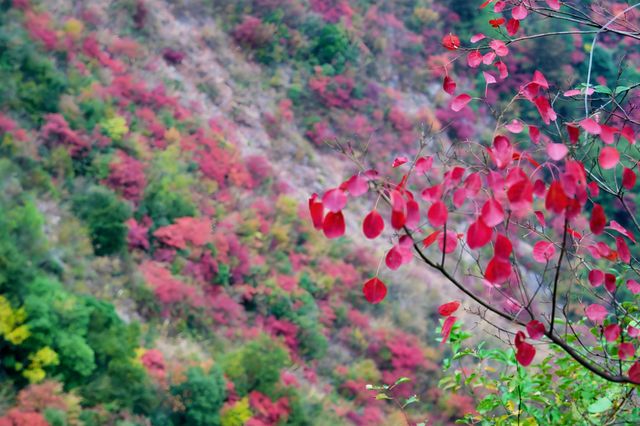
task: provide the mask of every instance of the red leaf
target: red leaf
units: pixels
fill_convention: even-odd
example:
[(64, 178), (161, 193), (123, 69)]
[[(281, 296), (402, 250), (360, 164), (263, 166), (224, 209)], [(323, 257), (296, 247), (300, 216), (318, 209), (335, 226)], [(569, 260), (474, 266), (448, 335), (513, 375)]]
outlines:
[(590, 231), (596, 235), (599, 235), (603, 233), (605, 228), (606, 222), (606, 218), (604, 210), (600, 204), (594, 204), (591, 214), (590, 223)]
[(493, 19), (489, 20), (489, 23), (492, 27), (497, 28), (504, 24), (505, 22), (505, 18), (499, 18), (497, 19)]
[(387, 288), (385, 284), (381, 280), (376, 277), (374, 277), (365, 282), (362, 289), (365, 298), (369, 303), (373, 304), (377, 304), (381, 302), (385, 297), (387, 293)]
[(518, 20), (522, 20), (526, 18), (528, 14), (528, 12), (525, 6), (524, 5), (520, 5), (513, 8), (512, 13), (513, 18)]
[(576, 144), (579, 140), (580, 133), (580, 129), (577, 127), (573, 125), (567, 124), (566, 126), (568, 131), (569, 139), (572, 144)]
[(614, 293), (616, 290), (616, 277), (615, 275), (610, 273), (606, 273), (604, 277), (605, 289), (611, 293)]
[(441, 330), (442, 340), (441, 344), (444, 344), (449, 338), (452, 329), (457, 319), (455, 316), (448, 316), (444, 321)]
[(636, 361), (630, 368), (627, 373), (629, 377), (629, 378), (633, 383), (640, 384), (640, 362)]
[(470, 249), (477, 249), (482, 247), (489, 243), (491, 239), (493, 233), (492, 228), (488, 227), (482, 220), (478, 219), (477, 221), (471, 224), (467, 232), (467, 243)]
[(636, 173), (631, 169), (625, 167), (623, 170), (622, 183), (623, 187), (628, 190), (632, 190), (636, 183), (637, 177)]
[(620, 259), (625, 263), (629, 264), (631, 260), (631, 254), (629, 248), (624, 239), (624, 238), (620, 237), (616, 237), (616, 246)]
[(384, 221), (382, 217), (379, 212), (375, 209), (368, 213), (363, 222), (363, 232), (367, 239), (374, 239), (378, 237), (382, 232), (384, 228)]
[(520, 21), (517, 19), (511, 19), (506, 23), (506, 28), (508, 35), (513, 36), (518, 32), (520, 25)]
[(629, 336), (629, 337), (634, 338), (638, 337), (640, 334), (640, 329), (634, 327), (629, 325), (627, 328), (627, 332)]
[(607, 316), (608, 312), (606, 308), (598, 304), (590, 304), (585, 310), (586, 315), (589, 320), (597, 324), (602, 323)]
[(336, 213), (341, 211), (346, 205), (347, 201), (347, 197), (346, 193), (342, 190), (338, 188), (334, 188), (327, 191), (324, 195), (322, 201), (323, 205), (331, 212)]
[(534, 144), (538, 144), (539, 143), (540, 135), (540, 130), (535, 126), (529, 126), (529, 136), (531, 140)]
[(620, 161), (620, 154), (617, 149), (611, 146), (606, 146), (600, 150), (600, 155), (598, 155), (598, 164), (605, 170), (613, 169)]
[(442, 232), (443, 231), (436, 231), (432, 233), (423, 240), (423, 244), (426, 249), (428, 247), (436, 241), (438, 237)]
[(461, 110), (470, 102), (472, 98), (467, 94), (461, 94), (454, 99), (451, 105), (451, 109), (455, 112), (459, 112)]
[(628, 141), (631, 145), (635, 144), (635, 134), (633, 129), (629, 126), (624, 126), (621, 132), (621, 136), (628, 140)]
[(620, 325), (616, 324), (612, 324), (605, 327), (603, 333), (606, 340), (606, 341), (611, 342), (615, 342), (619, 337), (621, 333)]
[(568, 205), (569, 201), (559, 181), (553, 181), (548, 189), (545, 204), (546, 209), (552, 211), (557, 214), (563, 213)]
[(450, 77), (445, 75), (443, 83), (443, 90), (447, 93), (451, 95), (454, 95), (457, 85), (455, 81)]
[(392, 211), (391, 222), (393, 228), (397, 230), (402, 228), (405, 225), (406, 221), (407, 210), (406, 203), (399, 191), (393, 190), (390, 195), (392, 207)]
[(324, 207), (322, 201), (318, 200), (318, 196), (314, 193), (308, 200), (309, 209), (313, 224), (314, 228), (318, 230), (322, 229), (323, 227), (324, 211)]
[(345, 234), (345, 223), (343, 214), (340, 210), (340, 212), (328, 212), (324, 219), (323, 224), (323, 230), (325, 235), (328, 239), (332, 239), (340, 237)]
[(588, 277), (590, 283), (592, 287), (599, 287), (604, 281), (605, 274), (600, 270), (596, 269), (594, 269), (589, 272)]
[(396, 168), (408, 162), (408, 158), (404, 156), (400, 156), (395, 158), (393, 163), (391, 167)]
[(566, 156), (568, 152), (568, 148), (564, 144), (558, 143), (549, 143), (546, 149), (547, 153), (552, 160), (556, 161), (560, 161)]
[(632, 343), (626, 342), (622, 342), (618, 347), (618, 354), (619, 358), (623, 360), (633, 358), (635, 355), (635, 349)]
[(495, 244), (494, 253), (495, 257), (508, 261), (512, 253), (513, 249), (511, 241), (507, 237), (502, 234), (498, 234), (496, 240)]
[(516, 352), (516, 359), (521, 365), (525, 367), (530, 365), (534, 358), (536, 353), (534, 346), (528, 343), (524, 342), (517, 347)]
[(545, 97), (540, 96), (534, 99), (533, 101), (537, 108), (545, 124), (549, 125), (551, 121), (555, 121), (557, 119), (557, 115)]
[(457, 36), (450, 33), (450, 34), (444, 36), (442, 40), (442, 44), (446, 49), (451, 50), (456, 50), (461, 46), (460, 41), (458, 37)]
[(533, 257), (537, 262), (542, 263), (546, 263), (552, 258), (555, 253), (555, 249), (554, 245), (550, 242), (546, 241), (539, 241), (534, 245), (533, 250)]
[(530, 338), (537, 340), (544, 336), (545, 330), (545, 326), (540, 321), (536, 320), (531, 320), (526, 326), (527, 333), (529, 334)]
[(448, 214), (447, 208), (443, 201), (436, 201), (429, 209), (427, 215), (428, 219), (430, 223), (434, 228), (438, 228), (442, 226), (447, 222)]
[(456, 301), (452, 301), (441, 305), (438, 309), (438, 313), (442, 316), (449, 316), (453, 314), (459, 307), (460, 306), (460, 302)]
[(511, 277), (512, 270), (510, 262), (497, 257), (493, 257), (490, 261), (485, 271), (485, 279), (494, 284), (501, 284), (507, 281)]

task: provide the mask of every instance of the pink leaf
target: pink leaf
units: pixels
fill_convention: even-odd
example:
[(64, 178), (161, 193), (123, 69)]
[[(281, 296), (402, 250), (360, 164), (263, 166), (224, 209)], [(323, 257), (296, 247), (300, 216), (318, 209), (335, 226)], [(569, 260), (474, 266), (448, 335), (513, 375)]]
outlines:
[(626, 282), (627, 287), (631, 293), (635, 295), (640, 294), (640, 282), (639, 284), (636, 280), (630, 279)]
[(471, 37), (470, 42), (472, 43), (476, 43), (486, 38), (485, 34), (479, 33)]
[(605, 170), (611, 169), (616, 167), (620, 160), (620, 155), (618, 151), (615, 147), (605, 147), (602, 148), (598, 158), (598, 161), (601, 168)]
[(432, 166), (433, 162), (433, 157), (429, 156), (430, 157), (421, 157), (416, 161), (415, 165), (415, 169), (417, 173), (424, 173), (430, 170)]
[(506, 129), (512, 133), (517, 134), (521, 133), (524, 129), (523, 123), (521, 121), (514, 119), (513, 121), (506, 125), (505, 126)]
[(528, 12), (525, 6), (524, 5), (520, 5), (513, 8), (512, 13), (513, 18), (518, 20), (522, 20), (526, 18), (528, 14)]
[(546, 2), (550, 8), (557, 11), (558, 10), (560, 10), (560, 1), (558, 0), (546, 0)]
[(588, 133), (594, 135), (599, 135), (601, 132), (601, 128), (599, 124), (594, 120), (590, 118), (586, 118), (579, 123), (582, 128)]
[(487, 200), (482, 208), (480, 219), (489, 227), (494, 227), (503, 222), (504, 220), (504, 211), (501, 205), (493, 198)]
[(322, 201), (323, 205), (331, 212), (335, 213), (339, 212), (346, 206), (347, 200), (347, 195), (343, 190), (338, 188), (334, 188), (327, 191), (324, 195)]
[(549, 156), (552, 160), (556, 161), (560, 161), (566, 156), (568, 152), (568, 148), (564, 144), (558, 143), (549, 143), (546, 149)]
[(483, 55), (477, 50), (469, 53), (467, 57), (467, 63), (469, 67), (473, 68), (477, 68), (482, 63), (483, 59)]
[(608, 314), (608, 312), (606, 308), (598, 304), (590, 304), (585, 310), (586, 315), (589, 320), (597, 324), (601, 324)]
[(351, 177), (347, 182), (346, 188), (350, 195), (357, 197), (363, 195), (369, 190), (368, 181), (363, 175), (358, 174)]
[(551, 242), (545, 241), (539, 241), (534, 245), (533, 250), (533, 257), (537, 262), (542, 263), (546, 263), (552, 258), (555, 253), (555, 246)]

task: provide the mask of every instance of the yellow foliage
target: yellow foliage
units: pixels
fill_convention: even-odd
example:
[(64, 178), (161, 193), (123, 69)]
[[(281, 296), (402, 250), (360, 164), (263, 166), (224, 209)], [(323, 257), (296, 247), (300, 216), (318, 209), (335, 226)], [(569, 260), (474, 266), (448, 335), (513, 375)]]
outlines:
[(117, 115), (112, 118), (104, 120), (101, 124), (102, 128), (111, 139), (115, 141), (120, 141), (124, 135), (128, 133), (129, 129), (126, 120), (122, 117)]
[(65, 33), (69, 35), (74, 39), (78, 39), (82, 33), (84, 29), (84, 24), (79, 19), (71, 18), (66, 21), (63, 27)]
[(232, 406), (228, 408), (223, 410), (221, 416), (221, 426), (242, 426), (252, 417), (252, 413), (249, 404), (248, 398), (245, 397)]
[(438, 13), (431, 9), (424, 7), (416, 7), (414, 10), (414, 15), (418, 21), (424, 24), (432, 23), (436, 22), (440, 18)]
[(26, 312), (23, 308), (13, 309), (8, 301), (5, 297), (0, 295), (0, 335), (6, 340), (14, 345), (18, 345), (26, 340), (30, 335), (30, 333), (27, 326), (23, 324), (26, 319)]
[(23, 372), (23, 376), (28, 379), (30, 383), (36, 383), (42, 381), (46, 376), (45, 367), (59, 364), (58, 354), (49, 347), (44, 347), (29, 356), (31, 363), (27, 369)]

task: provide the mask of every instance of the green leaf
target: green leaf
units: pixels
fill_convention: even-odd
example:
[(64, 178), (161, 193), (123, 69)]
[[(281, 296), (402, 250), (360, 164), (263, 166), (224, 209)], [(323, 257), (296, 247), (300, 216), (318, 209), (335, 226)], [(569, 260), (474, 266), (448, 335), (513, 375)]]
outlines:
[(608, 88), (608, 87), (601, 85), (596, 85), (594, 88), (595, 92), (598, 93), (611, 95), (612, 93), (611, 89)]
[(375, 399), (378, 400), (391, 400), (392, 398), (387, 395), (388, 394), (382, 393), (380, 393), (376, 395)]
[(632, 88), (628, 86), (618, 86), (617, 88), (616, 86), (614, 93), (617, 95), (624, 92), (628, 91)]
[(588, 411), (593, 414), (596, 414), (604, 412), (610, 409), (613, 405), (609, 398), (605, 397), (602, 397), (588, 407)]
[(394, 384), (394, 386), (396, 386), (403, 383), (411, 381), (411, 379), (406, 377), (400, 377)]
[(413, 403), (418, 402), (419, 400), (417, 397), (417, 395), (414, 395), (407, 399), (406, 400), (404, 404), (403, 404), (402, 408), (404, 408), (409, 405)]

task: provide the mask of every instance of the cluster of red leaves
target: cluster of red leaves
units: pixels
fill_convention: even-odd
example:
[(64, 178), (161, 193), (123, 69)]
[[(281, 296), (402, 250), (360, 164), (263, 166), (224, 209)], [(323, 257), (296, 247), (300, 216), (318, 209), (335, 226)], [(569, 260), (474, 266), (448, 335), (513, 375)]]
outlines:
[(107, 185), (120, 193), (125, 199), (136, 202), (140, 200), (143, 194), (146, 183), (144, 172), (144, 166), (141, 162), (122, 151), (118, 151), (116, 160), (110, 164), (110, 174), (107, 180)]
[[(489, 245), (492, 255), (484, 265), (484, 279), (489, 288), (501, 287), (507, 296), (503, 303), (514, 312), (521, 308), (516, 298), (508, 295), (516, 287), (517, 277), (512, 266), (520, 243), (517, 236), (497, 229), (513, 221), (523, 223), (530, 218), (542, 229), (534, 233), (547, 238), (533, 241), (532, 259), (546, 265), (557, 258), (556, 249), (563, 245), (545, 230), (562, 235), (562, 230), (577, 242), (577, 252), (590, 254), (594, 261), (606, 259), (614, 265), (631, 263), (631, 254), (627, 241), (635, 242), (634, 235), (614, 221), (608, 222), (602, 207), (594, 201), (598, 196), (600, 187), (594, 182), (588, 182), (585, 165), (569, 156), (582, 139), (598, 137), (604, 146), (599, 148), (597, 157), (600, 168), (621, 174), (622, 188), (632, 191), (638, 179), (633, 165), (625, 166), (617, 147), (618, 135), (634, 145), (636, 136), (632, 126), (616, 126), (600, 123), (595, 115), (582, 119), (563, 123), (567, 143), (554, 143), (540, 127), (517, 120), (500, 124), (491, 145), (483, 148), (490, 162), (484, 170), (446, 164), (435, 166), (432, 157), (418, 157), (412, 161), (405, 156), (396, 157), (390, 168), (407, 170), (400, 181), (384, 178), (375, 171), (355, 175), (336, 188), (328, 189), (321, 198), (315, 194), (309, 199), (309, 208), (314, 227), (324, 233), (327, 238), (336, 238), (345, 234), (344, 209), (349, 198), (364, 195), (371, 186), (388, 204), (390, 210), (386, 217), (375, 207), (363, 218), (363, 234), (370, 239), (379, 238), (388, 223), (397, 236), (396, 244), (385, 255), (385, 265), (393, 271), (412, 261), (416, 235), (429, 225), (432, 230), (421, 243), (423, 249), (436, 243), (443, 257), (462, 247), (482, 255)], [(488, 69), (482, 71), (486, 84), (485, 94), (490, 86), (510, 77), (506, 61), (510, 53), (507, 42), (478, 34), (471, 38), (470, 44), (487, 43), (467, 53), (466, 62), (469, 68), (494, 67), (499, 74), (495, 75)], [(559, 119), (550, 101), (548, 81), (540, 71), (535, 71), (532, 77), (519, 88), (517, 97), (532, 103), (545, 126), (553, 125)], [(520, 22), (530, 14), (529, 5), (517, 3), (509, 10), (511, 17), (498, 17), (489, 21), (495, 28), (505, 25), (508, 33), (513, 36), (520, 28)], [(444, 75), (443, 90), (453, 97), (450, 107), (453, 112), (462, 112), (473, 99), (468, 93), (456, 94), (458, 86), (452, 76)], [(381, 303), (388, 290), (377, 275), (364, 283), (363, 294), (370, 303)], [(521, 364), (529, 365), (535, 355), (535, 348), (527, 342), (523, 332), (516, 335), (516, 357)], [(509, 134), (519, 135), (526, 127), (533, 147), (541, 145), (543, 150), (520, 151)], [(462, 225), (452, 221), (448, 212), (461, 209), (468, 204), (472, 205), (471, 213), (465, 214), (468, 221), (466, 232), (453, 231)], [(586, 311), (588, 319), (601, 324), (609, 314), (604, 306), (592, 305)], [(603, 282), (610, 293), (615, 293), (615, 280), (593, 272), (589, 279), (595, 288)], [(463, 46), (458, 36), (449, 33), (441, 39), (444, 49), (456, 52)], [(606, 341), (615, 342), (622, 336), (620, 325), (613, 323), (602, 328)], [(527, 327), (530, 339), (538, 339), (545, 335), (545, 325), (533, 319)], [(447, 339), (455, 320), (448, 311), (448, 305), (443, 305), (441, 314), (447, 317), (443, 326), (443, 340)], [(608, 238), (604, 227), (622, 234), (614, 237), (615, 249), (605, 241), (594, 241), (599, 236)], [(630, 356), (634, 349), (628, 339), (618, 347), (621, 358)], [(503, 13), (508, 3), (503, 1), (486, 1), (482, 7), (493, 3), (494, 13)], [(554, 169), (549, 180), (537, 172), (543, 168)], [(414, 181), (424, 176), (430, 177), (430, 185), (425, 187)], [(558, 1), (548, 0), (547, 5), (556, 11), (561, 7)], [(635, 280), (627, 280), (634, 293), (640, 290)], [(566, 97), (581, 95), (581, 90), (565, 92)], [(636, 363), (629, 372), (640, 370), (640, 364)], [(417, 185), (419, 195), (414, 194)]]
[(267, 426), (277, 424), (281, 421), (286, 421), (290, 413), (289, 401), (284, 397), (281, 398), (274, 402), (267, 396), (257, 391), (252, 391), (249, 395), (249, 403), (251, 408), (255, 415), (245, 423), (248, 426)]
[(45, 122), (40, 131), (42, 137), (46, 146), (53, 147), (60, 145), (66, 147), (72, 157), (79, 157), (84, 155), (88, 152), (90, 145), (86, 139), (77, 132), (71, 129), (64, 117), (60, 114), (50, 114), (45, 116)]

